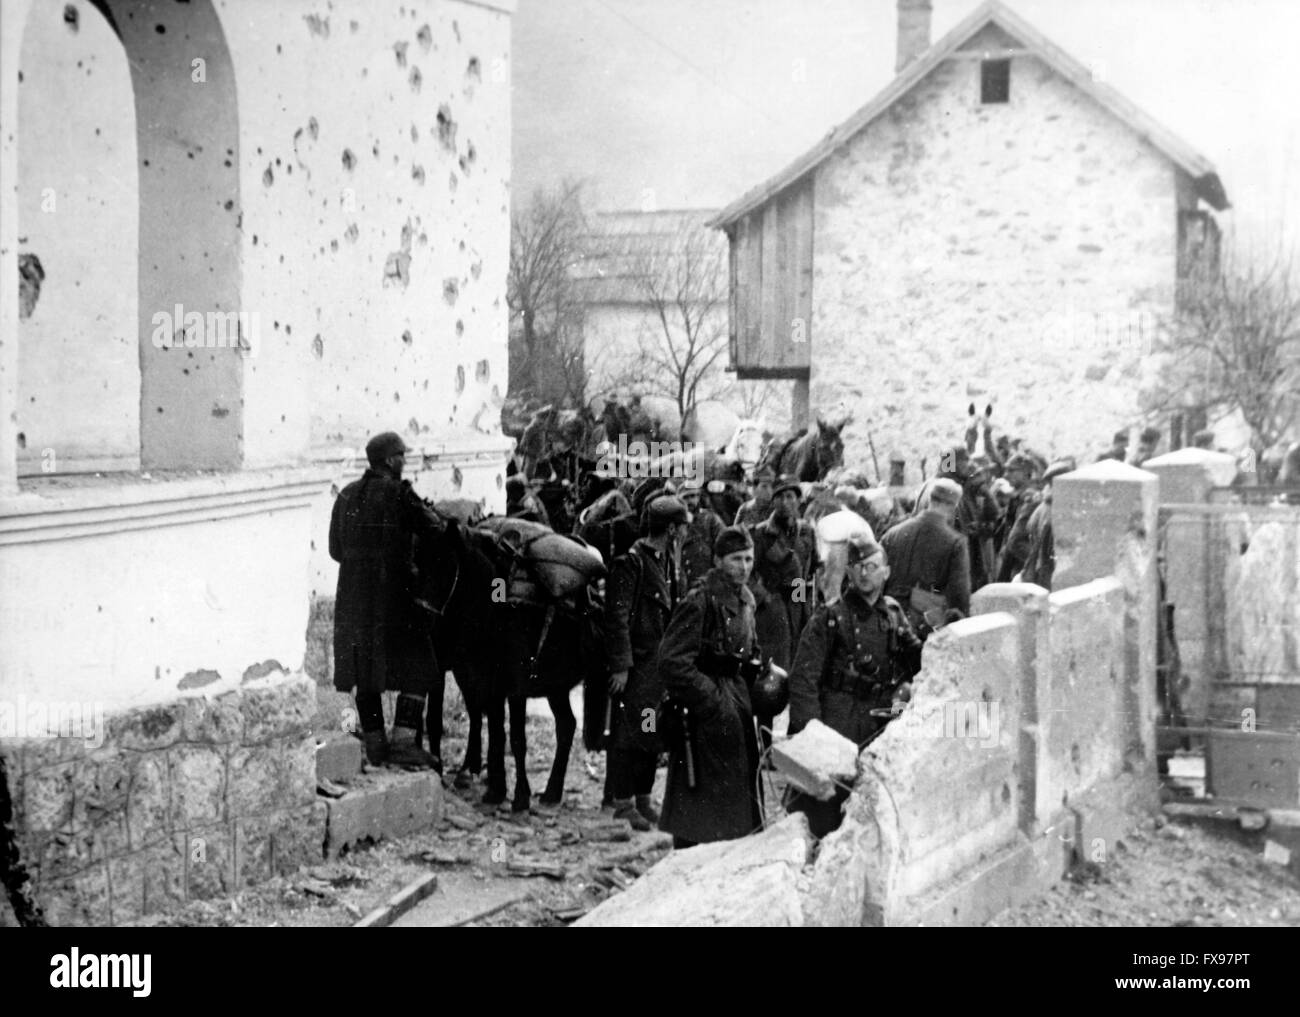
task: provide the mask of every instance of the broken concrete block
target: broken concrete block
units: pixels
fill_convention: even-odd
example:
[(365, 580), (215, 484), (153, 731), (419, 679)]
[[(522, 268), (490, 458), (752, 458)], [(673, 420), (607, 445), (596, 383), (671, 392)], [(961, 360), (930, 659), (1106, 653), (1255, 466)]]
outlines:
[(734, 840), (716, 842), (670, 853), (624, 892), (610, 898), (576, 922), (574, 926), (802, 926), (804, 922), (799, 892), (803, 869), (808, 860), (813, 841), (804, 815), (795, 813), (761, 833)]
[(902, 859), (902, 847), (895, 803), (878, 782), (869, 778), (863, 780), (846, 802), (843, 819), (839, 828), (823, 838), (803, 903), (808, 925), (816, 927), (878, 927), (886, 924)]
[(349, 735), (331, 736), (316, 745), (316, 777), (333, 782), (349, 783), (360, 774), (363, 760), (362, 742)]
[(786, 776), (791, 785), (823, 801), (829, 800), (834, 795), (837, 785), (852, 785), (857, 777), (858, 748), (853, 741), (843, 736), (815, 718), (798, 735), (772, 746), (773, 760), (778, 770)]
[(442, 818), (442, 786), (438, 774), (431, 772), (406, 773), (394, 771), (382, 771), (363, 775), (359, 780), (357, 788), (341, 798), (327, 801), (326, 856), (335, 859), (343, 848), (355, 846), (364, 841), (398, 838), (426, 829)]

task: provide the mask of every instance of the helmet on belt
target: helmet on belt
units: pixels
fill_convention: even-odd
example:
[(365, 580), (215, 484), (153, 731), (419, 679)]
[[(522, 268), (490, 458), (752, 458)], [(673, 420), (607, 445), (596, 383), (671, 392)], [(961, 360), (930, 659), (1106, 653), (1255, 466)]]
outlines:
[(756, 715), (774, 717), (782, 712), (789, 703), (789, 687), (787, 671), (771, 663), (765, 673), (756, 678), (750, 690), (750, 698), (753, 711)]

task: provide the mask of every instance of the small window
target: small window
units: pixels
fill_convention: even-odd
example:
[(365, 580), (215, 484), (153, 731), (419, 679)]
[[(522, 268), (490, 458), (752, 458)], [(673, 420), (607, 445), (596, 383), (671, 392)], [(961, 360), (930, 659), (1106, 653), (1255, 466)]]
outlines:
[(1001, 103), (1007, 103), (1009, 99), (1010, 73), (1010, 60), (985, 60), (981, 62), (981, 104)]

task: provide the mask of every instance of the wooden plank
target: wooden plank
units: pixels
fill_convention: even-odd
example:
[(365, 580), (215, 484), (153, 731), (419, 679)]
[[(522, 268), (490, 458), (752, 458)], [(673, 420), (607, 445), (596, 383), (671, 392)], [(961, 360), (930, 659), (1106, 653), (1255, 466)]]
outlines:
[(793, 315), (804, 322), (804, 342), (796, 346), (791, 364), (807, 369), (811, 363), (812, 330), (813, 244), (814, 211), (813, 192), (813, 179), (810, 175), (805, 184), (796, 189), (795, 235), (796, 241)]
[(774, 258), (775, 276), (772, 282), (773, 296), (775, 310), (773, 325), (771, 362), (777, 366), (786, 366), (792, 358), (790, 337), (793, 300), (793, 279), (790, 256), (793, 246), (791, 235), (792, 225), (791, 209), (788, 193), (779, 197), (772, 203), (775, 214)]
[(776, 295), (779, 287), (777, 268), (777, 243), (779, 227), (779, 220), (776, 202), (770, 202), (763, 207), (762, 224), (761, 267), (760, 279), (761, 337), (758, 347), (759, 364), (777, 363), (775, 335), (778, 328)]

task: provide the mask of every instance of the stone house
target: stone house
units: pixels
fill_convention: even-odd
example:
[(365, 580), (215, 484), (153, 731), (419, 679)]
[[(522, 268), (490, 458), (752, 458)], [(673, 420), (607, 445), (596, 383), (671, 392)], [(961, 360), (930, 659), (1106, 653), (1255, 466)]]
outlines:
[(505, 286), (509, 251), (511, 0), (332, 0), (195, 0), (182, 4), (152, 0), (5, 0), (0, 15), (0, 365), (0, 736), (22, 852), (52, 919), (69, 924), (123, 922), (176, 900), (244, 885), (320, 852), (312, 727), (318, 683), (329, 682), (329, 635), (336, 570), (325, 549), (333, 489), (360, 475), (368, 435), (396, 429), (410, 445), (409, 474), (427, 497), (464, 496), (503, 511), (505, 462), (513, 443), (500, 434), (499, 411), (507, 386)]
[(884, 90), (811, 149), (710, 220), (730, 238), (732, 361), (739, 378), (787, 378), (795, 381), (794, 418), (805, 424), (811, 412), (853, 411), (845, 436), (848, 463), (871, 463), (869, 448), (908, 460), (910, 481), (921, 479), (917, 464), (961, 437), (969, 403), (993, 404), (997, 428), (1048, 453), (1087, 456), (1104, 448), (1115, 430), (1138, 422), (1138, 393), (1153, 334), (1175, 310), (1179, 284), (1199, 258), (1217, 256), (1219, 231), (1213, 214), (1229, 207), (1215, 167), (1000, 2), (986, 3), (931, 46), (929, 0), (899, 0), (898, 74)]

